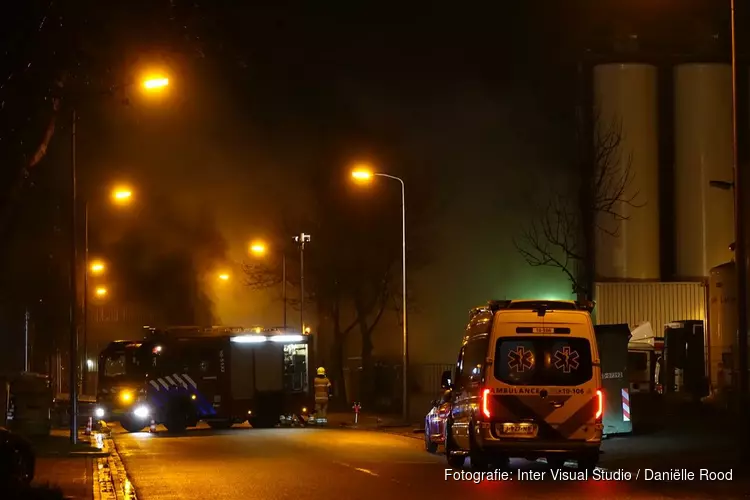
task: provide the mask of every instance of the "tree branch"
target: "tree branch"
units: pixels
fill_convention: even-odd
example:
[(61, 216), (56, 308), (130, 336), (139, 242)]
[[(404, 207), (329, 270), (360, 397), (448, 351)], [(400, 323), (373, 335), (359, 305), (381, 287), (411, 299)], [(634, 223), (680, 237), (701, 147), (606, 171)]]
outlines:
[[(579, 193), (555, 194), (542, 212), (514, 241), (514, 246), (528, 264), (534, 267), (545, 266), (560, 269), (569, 280), (575, 293), (588, 293), (577, 280), (577, 270), (584, 268), (585, 261), (594, 257), (586, 255), (588, 232), (584, 226), (584, 221), (591, 220), (596, 230), (617, 238), (621, 221), (629, 220), (629, 209), (643, 207), (637, 201), (638, 191), (632, 192), (631, 187), (633, 180), (632, 157), (629, 153), (623, 158), (621, 121), (614, 121), (603, 127), (598, 112), (594, 120), (594, 132), (593, 177), (588, 185), (579, 186), (579, 190), (587, 190), (586, 203), (575, 203)], [(608, 220), (614, 223), (603, 224)]]

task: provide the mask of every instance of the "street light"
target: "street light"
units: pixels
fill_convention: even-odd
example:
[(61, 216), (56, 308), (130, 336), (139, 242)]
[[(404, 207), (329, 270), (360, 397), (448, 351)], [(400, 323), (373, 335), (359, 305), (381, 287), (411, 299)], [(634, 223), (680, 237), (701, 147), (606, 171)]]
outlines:
[[(286, 273), (286, 252), (282, 249), (281, 255), (282, 257), (282, 291), (283, 313), (283, 328), (286, 329), (287, 325), (287, 289), (286, 284), (287, 280)], [(253, 241), (250, 246), (250, 253), (258, 257), (262, 257), (266, 255), (267, 251), (267, 247), (265, 243), (261, 241)]]
[(222, 281), (227, 281), (230, 279), (230, 275), (226, 273), (220, 273), (218, 276), (218, 278)]
[(358, 182), (370, 182), (376, 177), (381, 177), (399, 182), (401, 186), (402, 230), (402, 338), (402, 371), (403, 417), (406, 422), (409, 418), (408, 393), (408, 365), (409, 361), (408, 352), (407, 302), (407, 278), (406, 255), (406, 219), (405, 186), (403, 179), (388, 174), (377, 172), (370, 166), (366, 164), (359, 164), (354, 167), (351, 174), (353, 179)]
[(154, 90), (158, 90), (166, 88), (169, 84), (169, 79), (165, 77), (149, 77), (143, 81), (143, 85), (144, 89), (153, 91)]
[[(69, 264), (70, 282), (70, 309), (69, 313), (70, 325), (69, 351), (70, 415), (69, 429), (71, 443), (76, 444), (78, 440), (78, 425), (77, 421), (78, 403), (78, 318), (78, 285), (76, 277), (78, 276), (78, 231), (77, 166), (77, 109), (74, 101), (70, 109), (71, 126), (70, 133), (71, 146), (70, 155), (70, 222), (71, 226), (70, 241), (70, 260)], [(150, 77), (143, 80), (143, 87), (148, 90), (155, 90), (165, 88), (169, 83), (169, 79), (158, 75), (158, 77)], [(132, 83), (121, 87), (131, 86)]]
[(105, 266), (103, 262), (99, 261), (93, 261), (89, 267), (88, 265), (88, 269), (91, 274), (97, 275), (101, 275), (105, 270)]
[(131, 189), (126, 187), (118, 187), (112, 191), (112, 199), (115, 204), (121, 204), (119, 205), (129, 204), (132, 200), (133, 194)]
[(264, 256), (266, 253), (267, 249), (265, 244), (261, 242), (253, 242), (250, 246), (250, 252), (255, 255), (261, 257), (259, 256)]
[(104, 287), (99, 286), (95, 290), (95, 295), (100, 298), (105, 298), (108, 294), (108, 290)]
[[(294, 236), (292, 239), (300, 245), (300, 332), (304, 331), (305, 326), (304, 323), (304, 252), (306, 244), (311, 241), (311, 235), (302, 232), (299, 236)], [(317, 345), (314, 339), (313, 351), (317, 354)]]

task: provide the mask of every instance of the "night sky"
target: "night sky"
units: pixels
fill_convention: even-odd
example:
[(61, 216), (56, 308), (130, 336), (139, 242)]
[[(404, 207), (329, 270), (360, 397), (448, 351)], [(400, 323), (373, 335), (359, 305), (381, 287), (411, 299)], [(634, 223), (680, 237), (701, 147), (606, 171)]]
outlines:
[[(138, 78), (151, 68), (166, 68), (171, 84), (167, 93), (155, 99), (128, 90), (111, 96), (79, 99), (78, 146), (79, 192), (91, 202), (91, 252), (111, 260), (113, 300), (158, 302), (177, 317), (187, 308), (211, 310), (221, 324), (279, 324), (278, 291), (251, 291), (241, 280), (241, 265), (253, 237), (289, 239), (300, 230), (312, 233), (311, 259), (323, 259), (314, 248), (325, 248), (308, 215), (334, 197), (340, 205), (326, 213), (357, 215), (380, 230), (387, 223), (394, 233), (382, 240), (383, 252), (399, 252), (400, 225), (397, 183), (383, 182), (368, 188), (352, 188), (347, 173), (352, 162), (365, 160), (407, 180), (407, 210), (415, 214), (409, 246), (417, 249), (410, 285), (415, 308), (411, 317), (412, 357), (419, 362), (452, 362), (470, 308), (492, 299), (529, 297), (570, 298), (570, 284), (559, 270), (528, 267), (512, 243), (550, 193), (570, 180), (574, 147), (575, 67), (587, 48), (599, 53), (610, 49), (615, 38), (637, 31), (649, 50), (676, 53), (694, 49), (713, 32), (726, 31), (729, 2), (639, 1), (484, 1), (469, 7), (456, 3), (410, 2), (392, 7), (384, 3), (335, 2), (326, 7), (238, 7), (243, 2), (163, 2), (75, 2), (65, 7), (45, 2), (21, 2), (17, 19), (3, 16), (0, 106), (3, 206), (13, 208), (3, 233), (6, 246), (3, 318), (5, 332), (18, 332), (18, 302), (53, 301), (49, 276), (64, 287), (64, 266), (49, 256), (62, 237), (40, 249), (32, 243), (64, 233), (70, 128), (63, 113), (46, 156), (23, 184), (19, 200), (10, 196), (14, 180), (44, 128), (49, 112), (50, 83), (66, 73), (65, 92), (80, 91), (80, 95)], [(399, 354), (398, 313), (387, 310), (374, 340), (376, 354)], [(123, 211), (107, 206), (107, 191), (117, 183), (129, 183), (136, 194), (135, 205)], [(183, 297), (192, 286), (206, 291), (207, 299), (199, 304)], [(237, 278), (221, 284), (213, 276), (226, 268)], [(191, 259), (196, 263), (197, 284), (185, 272)], [(212, 321), (206, 311), (193, 319)], [(290, 311), (290, 322), (295, 325), (298, 313)]]

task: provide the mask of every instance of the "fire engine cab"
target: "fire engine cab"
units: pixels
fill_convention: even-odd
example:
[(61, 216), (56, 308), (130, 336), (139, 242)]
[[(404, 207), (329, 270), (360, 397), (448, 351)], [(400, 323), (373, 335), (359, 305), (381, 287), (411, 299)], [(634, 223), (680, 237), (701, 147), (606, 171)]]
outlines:
[(119, 421), (128, 432), (136, 432), (152, 424), (164, 424), (170, 432), (181, 432), (203, 420), (213, 428), (230, 428), (233, 424), (247, 421), (254, 427), (273, 427), (284, 417), (301, 415), (309, 394), (309, 335), (289, 332), (282, 329), (236, 328), (229, 332), (197, 336), (181, 336), (188, 332), (173, 333), (155, 330), (141, 341), (114, 341), (100, 354), (96, 415), (100, 420)]

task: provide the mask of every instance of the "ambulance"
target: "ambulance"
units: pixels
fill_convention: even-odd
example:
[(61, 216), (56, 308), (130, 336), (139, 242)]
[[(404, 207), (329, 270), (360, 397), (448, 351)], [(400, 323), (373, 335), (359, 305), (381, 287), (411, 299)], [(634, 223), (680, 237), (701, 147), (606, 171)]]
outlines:
[(593, 470), (598, 463), (603, 429), (603, 403), (602, 376), (596, 339), (590, 313), (594, 305), (568, 301), (526, 300), (490, 301), (486, 306), (472, 309), (455, 370), (443, 372), (442, 387), (452, 390), (454, 401), (446, 426), (446, 456), (450, 467), (460, 468), (469, 457), (472, 467), (480, 470), (507, 467), (510, 458), (517, 457), (535, 460), (544, 457), (552, 468), (560, 468), (569, 460), (575, 460), (580, 469)]

